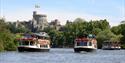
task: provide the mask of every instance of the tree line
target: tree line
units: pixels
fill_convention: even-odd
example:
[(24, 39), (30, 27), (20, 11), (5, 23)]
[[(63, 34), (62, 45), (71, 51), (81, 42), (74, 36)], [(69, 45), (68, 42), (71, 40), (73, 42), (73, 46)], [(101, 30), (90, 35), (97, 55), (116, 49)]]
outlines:
[[(95, 20), (87, 21), (83, 19), (79, 18), (76, 18), (75, 20), (71, 22), (72, 21), (67, 21), (67, 23), (65, 25), (61, 26), (62, 27), (58, 30), (57, 30), (54, 28), (52, 28), (48, 27), (43, 30), (43, 31), (48, 33), (50, 36), (51, 42), (51, 46), (54, 47), (73, 47), (74, 43), (74, 39), (78, 36), (84, 34), (92, 34), (96, 35), (97, 42), (98, 46), (98, 48), (101, 48), (102, 46), (103, 41), (108, 40), (116, 42), (115, 41), (121, 42), (122, 46), (122, 48), (125, 48), (125, 21), (121, 21), (121, 22), (122, 23), (117, 26), (115, 26), (111, 27), (109, 23), (106, 19), (102, 20)], [(5, 22), (5, 20), (4, 19), (0, 19), (0, 51), (7, 50), (7, 51), (16, 50), (16, 48), (18, 44), (19, 43), (15, 40), (18, 36), (19, 37), (21, 36), (16, 34), (18, 33), (33, 33), (25, 27), (21, 27), (15, 28), (17, 27), (13, 24)]]
[(125, 28), (125, 23), (121, 23), (120, 25), (111, 27), (109, 23), (106, 19), (102, 20), (93, 20), (89, 21), (89, 22), (83, 19), (79, 18), (75, 19), (73, 22), (67, 21), (67, 23), (61, 28), (59, 29), (61, 30), (56, 30), (53, 28), (47, 28), (43, 31), (46, 31), (50, 36), (52, 41), (52, 45), (54, 45), (54, 47), (73, 47), (74, 45), (74, 39), (78, 36), (82, 35), (83, 34), (92, 34), (96, 35), (97, 42), (98, 48), (101, 48), (102, 47), (102, 43), (107, 40), (109, 40), (113, 42), (121, 42), (122, 44), (122, 48), (125, 48), (125, 30), (124, 26)]

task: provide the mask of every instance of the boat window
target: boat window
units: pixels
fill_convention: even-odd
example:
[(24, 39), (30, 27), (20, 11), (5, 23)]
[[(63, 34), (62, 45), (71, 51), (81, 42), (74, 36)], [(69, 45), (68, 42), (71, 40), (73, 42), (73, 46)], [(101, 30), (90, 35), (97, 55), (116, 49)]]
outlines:
[(90, 42), (88, 42), (89, 46), (92, 46), (92, 43)]
[(21, 42), (20, 40), (19, 45), (22, 45), (22, 41)]
[(80, 46), (80, 42), (77, 42), (77, 46)]
[(34, 42), (32, 41), (31, 40), (30, 45), (34, 45)]
[(23, 40), (22, 45), (29, 45), (29, 42), (28, 41), (24, 41)]
[(47, 37), (45, 37), (43, 38), (49, 40), (49, 38)]
[(87, 42), (77, 42), (77, 46), (87, 46)]
[(38, 39), (44, 39), (44, 37), (38, 36)]
[(47, 47), (47, 45), (40, 45), (40, 47)]
[(115, 42), (105, 42), (104, 41), (103, 46), (106, 46), (113, 47), (111, 46), (115, 47), (119, 47), (121, 45), (119, 43)]

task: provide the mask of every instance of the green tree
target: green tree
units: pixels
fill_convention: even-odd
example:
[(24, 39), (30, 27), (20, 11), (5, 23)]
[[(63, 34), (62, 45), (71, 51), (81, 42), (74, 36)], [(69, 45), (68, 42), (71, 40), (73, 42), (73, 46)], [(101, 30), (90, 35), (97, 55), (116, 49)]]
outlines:
[(125, 23), (123, 23), (120, 25), (121, 29), (121, 33), (123, 36), (121, 39), (123, 49), (124, 47), (125, 49)]
[(113, 26), (111, 29), (111, 30), (113, 33), (119, 35), (117, 34), (121, 34), (121, 26)]
[[(114, 34), (119, 35), (115, 38), (121, 37), (119, 38), (122, 45), (122, 48), (125, 48), (125, 21), (121, 21), (121, 24), (117, 26), (113, 26), (111, 29), (111, 30)], [(121, 36), (120, 37), (120, 35), (121, 35)], [(114, 40), (115, 40), (115, 39), (114, 38)]]
[(116, 35), (113, 33), (112, 33), (110, 29), (106, 29), (108, 30), (105, 30), (101, 32), (98, 33), (97, 36), (98, 47), (101, 48), (102, 46), (102, 44), (103, 42), (108, 40), (109, 41), (116, 42), (120, 42), (120, 40), (122, 36), (123, 35)]
[(16, 46), (14, 42), (14, 36), (9, 30), (7, 25), (2, 18), (1, 20), (0, 18), (0, 51), (7, 50), (15, 50), (16, 48)]

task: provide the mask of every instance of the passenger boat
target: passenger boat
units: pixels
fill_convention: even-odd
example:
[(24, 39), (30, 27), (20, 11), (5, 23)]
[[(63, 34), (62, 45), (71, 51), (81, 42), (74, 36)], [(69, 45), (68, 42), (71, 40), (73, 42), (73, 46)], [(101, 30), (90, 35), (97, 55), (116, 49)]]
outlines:
[(74, 45), (74, 52), (79, 52), (83, 51), (90, 52), (95, 51), (97, 48), (97, 42), (94, 35), (86, 35), (85, 33), (85, 35), (77, 37), (74, 42), (75, 42)]
[(24, 34), (26, 35), (22, 38), (19, 38), (18, 40), (19, 42), (18, 51), (21, 52), (27, 51), (32, 52), (41, 52), (39, 51), (44, 52), (48, 52), (50, 49), (50, 42), (48, 34), (44, 32), (39, 33), (29, 34)]
[(104, 41), (102, 45), (102, 49), (105, 50), (120, 50), (121, 48), (121, 47), (120, 44), (121, 46), (120, 42), (116, 42), (108, 41)]

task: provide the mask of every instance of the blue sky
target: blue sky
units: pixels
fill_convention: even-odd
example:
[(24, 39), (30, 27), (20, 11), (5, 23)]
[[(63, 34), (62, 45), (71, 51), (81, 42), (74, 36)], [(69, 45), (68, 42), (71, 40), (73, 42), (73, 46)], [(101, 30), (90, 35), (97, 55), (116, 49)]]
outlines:
[[(52, 20), (57, 19), (62, 23), (60, 24), (65, 24), (66, 20), (71, 20), (72, 22), (75, 18), (79, 17), (84, 19), (88, 21), (91, 20), (107, 19), (110, 23), (113, 26), (117, 25), (121, 22), (119, 21), (125, 20), (125, 0), (0, 0), (0, 16), (5, 16), (5, 17), (7, 21), (26, 20), (31, 20), (32, 18), (32, 12), (35, 10), (36, 10), (40, 13), (45, 14), (47, 14), (47, 18), (49, 22)], [(36, 4), (40, 6), (40, 8), (38, 9), (36, 9), (34, 7)]]

